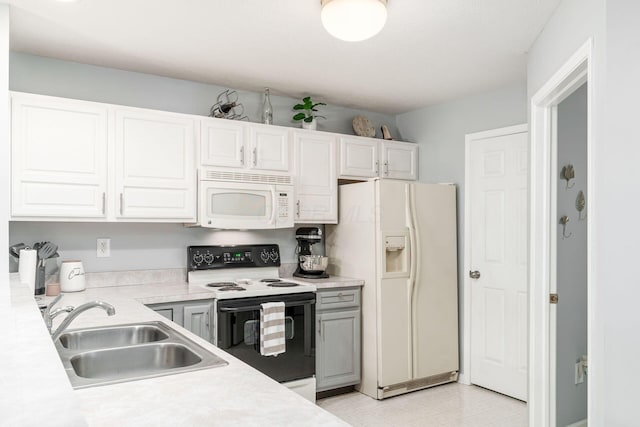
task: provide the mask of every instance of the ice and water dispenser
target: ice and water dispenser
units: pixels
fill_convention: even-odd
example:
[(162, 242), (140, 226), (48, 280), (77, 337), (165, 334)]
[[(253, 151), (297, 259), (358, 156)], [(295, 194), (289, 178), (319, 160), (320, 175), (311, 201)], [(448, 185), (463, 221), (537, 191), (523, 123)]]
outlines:
[(388, 233), (383, 233), (383, 238), (385, 250), (384, 257), (385, 257), (384, 264), (385, 268), (384, 275), (387, 277), (401, 277), (409, 275), (410, 265), (410, 248), (408, 232), (390, 232)]

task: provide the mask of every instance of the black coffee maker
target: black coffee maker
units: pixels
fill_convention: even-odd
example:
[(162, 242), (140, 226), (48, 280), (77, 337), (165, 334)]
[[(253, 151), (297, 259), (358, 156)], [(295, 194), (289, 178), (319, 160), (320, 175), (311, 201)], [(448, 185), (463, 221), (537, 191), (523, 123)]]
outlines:
[(298, 267), (292, 276), (310, 279), (328, 278), (329, 276), (325, 271), (328, 265), (328, 257), (320, 255), (313, 255), (311, 251), (311, 246), (322, 241), (322, 229), (315, 227), (303, 227), (297, 229), (295, 237), (298, 243), (296, 250), (298, 257)]

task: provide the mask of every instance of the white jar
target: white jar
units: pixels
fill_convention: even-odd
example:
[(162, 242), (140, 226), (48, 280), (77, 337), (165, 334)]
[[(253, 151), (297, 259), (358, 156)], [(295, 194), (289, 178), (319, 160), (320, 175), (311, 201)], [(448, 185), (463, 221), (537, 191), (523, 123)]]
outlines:
[(62, 292), (76, 292), (85, 290), (85, 274), (82, 262), (78, 260), (65, 260), (61, 262), (60, 273), (60, 287)]

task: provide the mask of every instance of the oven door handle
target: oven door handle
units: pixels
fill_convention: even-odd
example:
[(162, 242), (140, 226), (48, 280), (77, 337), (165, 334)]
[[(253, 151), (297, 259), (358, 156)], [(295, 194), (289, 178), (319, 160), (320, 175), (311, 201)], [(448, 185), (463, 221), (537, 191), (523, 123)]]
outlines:
[[(234, 307), (221, 307), (219, 303), (218, 307), (218, 311), (221, 312), (233, 313), (240, 312), (260, 310), (262, 308), (261, 305), (257, 305)], [(308, 304), (315, 303), (315, 300), (308, 300), (304, 301), (286, 302), (285, 304), (285, 308), (290, 307), (298, 306), (302, 306)]]

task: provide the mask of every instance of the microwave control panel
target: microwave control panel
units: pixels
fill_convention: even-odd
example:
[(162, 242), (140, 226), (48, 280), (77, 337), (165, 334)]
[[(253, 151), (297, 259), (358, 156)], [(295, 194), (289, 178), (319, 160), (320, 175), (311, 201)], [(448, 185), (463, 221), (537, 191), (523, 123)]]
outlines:
[(265, 244), (261, 245), (244, 245), (222, 246), (188, 246), (187, 261), (189, 271), (241, 267), (275, 267), (280, 266), (280, 257), (279, 246), (276, 244)]
[(278, 217), (281, 218), (285, 218), (289, 217), (289, 200), (288, 193), (282, 192), (278, 192), (278, 196), (277, 200), (278, 206)]

